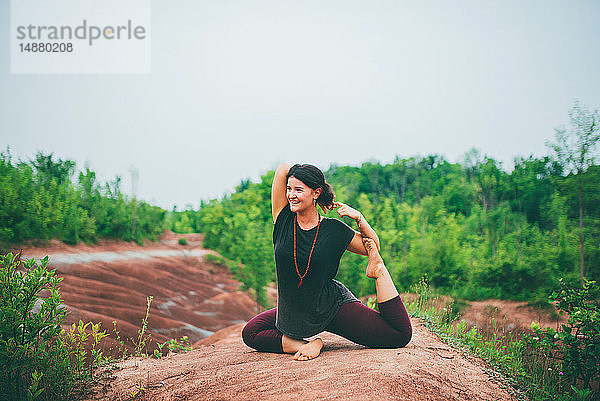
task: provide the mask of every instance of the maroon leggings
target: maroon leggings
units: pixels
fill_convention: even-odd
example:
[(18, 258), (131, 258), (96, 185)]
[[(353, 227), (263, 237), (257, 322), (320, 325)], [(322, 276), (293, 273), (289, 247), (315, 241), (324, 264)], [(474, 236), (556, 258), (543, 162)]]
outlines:
[[(355, 343), (372, 348), (393, 348), (404, 347), (410, 340), (412, 336), (412, 329), (409, 317), (400, 296), (398, 296), (382, 303), (378, 303), (379, 312), (375, 311), (359, 302), (353, 302), (342, 305), (333, 320), (324, 330), (341, 336)], [(245, 344), (259, 351), (268, 352), (283, 353), (282, 344), (282, 334), (275, 326), (277, 307), (259, 314), (250, 320), (244, 327), (242, 331), (242, 337)]]

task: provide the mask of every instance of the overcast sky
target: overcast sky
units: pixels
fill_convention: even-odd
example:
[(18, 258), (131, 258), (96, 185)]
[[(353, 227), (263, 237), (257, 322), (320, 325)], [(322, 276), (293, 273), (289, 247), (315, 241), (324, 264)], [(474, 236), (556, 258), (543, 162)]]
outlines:
[[(23, 75), (10, 74), (10, 2), (0, 1), (0, 143), (17, 157), (28, 159), (39, 150), (77, 161), (79, 169), (86, 163), (104, 180), (119, 174), (126, 179), (131, 165), (139, 170), (138, 197), (169, 209), (175, 204), (180, 208), (230, 191), (244, 178), (255, 179), (282, 161), (312, 163), (326, 169), (331, 163), (357, 165), (372, 158), (385, 162), (416, 155), (441, 154), (452, 161), (461, 161), (464, 153), (473, 147), (503, 162), (506, 169), (511, 169), (513, 157), (548, 154), (544, 142), (554, 136), (554, 129), (568, 122), (568, 112), (577, 98), (590, 108), (600, 108), (600, 2), (596, 1), (337, 1), (221, 1), (151, 1), (151, 74)], [(122, 189), (131, 192), (127, 181)]]

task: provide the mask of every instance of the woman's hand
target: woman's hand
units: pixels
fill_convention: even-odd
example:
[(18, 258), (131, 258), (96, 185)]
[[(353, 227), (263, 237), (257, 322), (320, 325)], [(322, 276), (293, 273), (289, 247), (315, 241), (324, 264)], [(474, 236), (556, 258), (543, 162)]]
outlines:
[(334, 202), (333, 205), (334, 208), (339, 208), (337, 211), (340, 216), (347, 216), (355, 220), (359, 220), (362, 216), (362, 214), (357, 210), (347, 205), (340, 202)]
[(356, 233), (351, 243), (347, 249), (355, 253), (366, 255), (367, 251), (363, 242), (362, 243), (362, 238), (369, 238), (373, 240), (379, 251), (380, 247), (379, 239), (375, 231), (370, 226), (359, 211), (351, 207), (340, 202), (333, 202), (333, 208), (339, 208), (337, 211), (340, 216), (348, 216), (356, 221), (360, 233)]

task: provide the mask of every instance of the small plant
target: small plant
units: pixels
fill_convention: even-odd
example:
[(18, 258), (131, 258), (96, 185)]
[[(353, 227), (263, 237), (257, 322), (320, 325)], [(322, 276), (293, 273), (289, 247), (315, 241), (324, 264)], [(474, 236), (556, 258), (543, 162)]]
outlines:
[(135, 353), (136, 356), (141, 356), (146, 355), (141, 352), (146, 347), (146, 342), (151, 338), (151, 334), (147, 335), (145, 334), (147, 329), (149, 312), (152, 300), (153, 300), (153, 296), (148, 296), (146, 302), (147, 306), (146, 310), (146, 314), (142, 320), (142, 325), (138, 333), (138, 338), (136, 342), (134, 339)]
[(32, 380), (30, 385), (28, 389), (27, 390), (27, 401), (32, 401), (36, 399), (42, 393), (44, 389), (42, 388), (38, 388), (41, 379), (43, 375), (43, 373), (38, 373), (36, 369), (32, 373)]
[(367, 306), (372, 309), (375, 310), (377, 310), (377, 298), (369, 297), (367, 300)]
[(579, 390), (574, 386), (572, 385), (570, 386), (574, 393), (577, 400), (578, 401), (585, 401), (589, 399), (593, 393), (592, 394), (592, 390), (588, 389), (583, 389)]
[(164, 343), (157, 343), (157, 347), (159, 347), (153, 351), (153, 353), (152, 357), (156, 359), (161, 359), (163, 355), (162, 350), (166, 342)]
[(178, 239), (178, 243), (179, 245), (183, 245), (183, 246), (187, 245), (187, 239), (184, 237)]
[(226, 266), (226, 262), (225, 259), (219, 256), (211, 254), (207, 254), (205, 255), (204, 256), (204, 261), (208, 263), (211, 263), (218, 266)]
[(168, 348), (170, 352), (178, 353), (185, 352), (192, 350), (192, 348), (189, 342), (189, 340), (187, 336), (183, 336), (180, 340), (174, 339), (172, 339), (166, 342)]
[(140, 377), (137, 382), (137, 386), (131, 391), (129, 400), (134, 400), (143, 395), (146, 390), (146, 389), (143, 384), (143, 381)]
[(163, 355), (163, 349), (166, 344), (168, 352), (181, 353), (189, 351), (193, 349), (189, 342), (189, 338), (187, 336), (183, 336), (180, 340), (175, 339), (171, 339), (161, 344), (157, 344), (158, 348), (154, 350), (153, 357), (157, 359), (161, 359)]
[[(105, 332), (99, 330), (101, 323), (94, 324), (90, 322), (85, 324), (80, 320), (78, 324), (73, 323), (69, 330), (62, 330), (59, 337), (61, 345), (69, 352), (72, 372), (81, 382), (87, 382), (92, 380), (94, 376), (94, 369), (105, 362), (108, 359), (104, 357), (102, 352), (97, 348), (101, 340), (109, 335)], [(92, 333), (87, 333), (89, 328)], [(88, 345), (88, 340), (92, 341)], [(89, 348), (89, 353), (86, 349)]]
[(119, 330), (117, 328), (117, 321), (113, 319), (113, 331), (115, 334), (116, 340), (119, 345), (118, 354), (119, 354), (121, 359), (126, 359), (128, 355), (127, 354), (128, 351), (126, 346), (125, 345), (123, 340), (121, 339)]

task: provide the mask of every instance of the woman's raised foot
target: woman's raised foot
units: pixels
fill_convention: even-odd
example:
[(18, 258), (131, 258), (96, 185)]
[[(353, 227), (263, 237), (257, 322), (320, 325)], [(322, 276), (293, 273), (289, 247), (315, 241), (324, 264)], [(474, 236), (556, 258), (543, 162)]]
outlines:
[(380, 277), (387, 272), (385, 265), (377, 249), (375, 242), (370, 238), (364, 237), (363, 242), (368, 254), (368, 265), (366, 269), (366, 273), (367, 277), (376, 279)]

